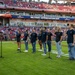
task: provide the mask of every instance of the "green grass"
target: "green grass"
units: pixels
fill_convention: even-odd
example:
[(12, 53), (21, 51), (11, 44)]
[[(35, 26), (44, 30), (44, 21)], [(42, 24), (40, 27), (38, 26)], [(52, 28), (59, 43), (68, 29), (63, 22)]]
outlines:
[[(41, 56), (42, 52), (38, 52), (38, 50), (34, 55), (32, 52), (31, 43), (29, 46), (29, 51), (30, 52), (26, 53), (21, 52), (23, 53), (17, 53), (16, 48), (17, 50), (17, 45), (13, 42), (3, 42), (3, 57), (5, 58), (0, 58), (0, 75), (75, 75), (75, 61), (71, 61), (67, 59), (69, 58), (66, 57), (56, 58), (56, 55), (55, 54), (51, 54), (52, 60), (47, 58), (48, 57), (48, 53), (47, 56), (42, 56), (42, 54)], [(67, 44), (64, 42), (62, 42), (62, 45), (66, 45), (66, 46), (62, 46), (62, 49), (64, 53), (65, 53), (69, 52), (67, 51)], [(53, 50), (56, 50), (56, 46), (54, 44), (52, 47)], [(22, 51), (24, 51), (24, 44), (22, 44)], [(39, 47), (39, 45), (36, 46)], [(38, 47), (37, 50), (39, 49)]]

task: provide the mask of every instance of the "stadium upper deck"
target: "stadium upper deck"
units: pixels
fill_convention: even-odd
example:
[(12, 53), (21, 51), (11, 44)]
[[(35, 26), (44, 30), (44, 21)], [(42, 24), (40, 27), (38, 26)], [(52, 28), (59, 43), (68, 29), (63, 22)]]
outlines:
[[(29, 21), (31, 22), (33, 21), (30, 21), (31, 20), (35, 21), (35, 24), (40, 21), (40, 24), (41, 24), (41, 21), (39, 20), (42, 20), (42, 23), (43, 21), (47, 23), (46, 24), (50, 22), (53, 22), (53, 20), (55, 24), (55, 21), (60, 21), (60, 23), (63, 22), (67, 22), (67, 23), (71, 21), (72, 24), (74, 22), (75, 24), (75, 6), (71, 6), (67, 5), (69, 6), (64, 5), (52, 4), (51, 5), (46, 3), (36, 2), (29, 2), (15, 1), (15, 2), (12, 0), (0, 0), (0, 13), (3, 14), (7, 12), (8, 10), (10, 14), (11, 14), (12, 18), (7, 20), (7, 19), (2, 18), (4, 19), (2, 19), (0, 18), (2, 22), (5, 22), (3, 24), (9, 23), (13, 23), (13, 20), (15, 24), (15, 20), (17, 23), (17, 21), (23, 23), (25, 21), (29, 23)], [(31, 24), (34, 25), (33, 23)], [(28, 20), (26, 19), (30, 19)], [(42, 24), (43, 25), (45, 23)]]
[(18, 7), (21, 9), (22, 8), (26, 9), (24, 8), (30, 8), (43, 9), (55, 10), (56, 11), (61, 10), (67, 12), (65, 11), (70, 11), (74, 12), (75, 10), (75, 6), (71, 6), (61, 5), (56, 5), (58, 4), (51, 5), (46, 3), (36, 2), (26, 2), (18, 1), (18, 0), (14, 2), (14, 0), (0, 0), (0, 8), (3, 7), (9, 8), (9, 7), (13, 8), (11, 7), (15, 8), (19, 8)]

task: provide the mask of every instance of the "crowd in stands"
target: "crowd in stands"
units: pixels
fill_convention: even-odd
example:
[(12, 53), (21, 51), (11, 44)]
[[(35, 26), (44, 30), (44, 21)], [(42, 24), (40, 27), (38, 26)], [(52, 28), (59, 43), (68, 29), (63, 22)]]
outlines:
[(22, 7), (27, 8), (31, 8), (44, 9), (51, 9), (54, 10), (52, 9), (57, 10), (72, 11), (75, 11), (75, 6), (71, 6), (61, 5), (52, 4), (52, 5), (46, 3), (36, 2), (24, 2), (17, 0), (16, 1), (12, 0), (0, 0), (0, 2), (1, 2), (5, 3), (3, 4), (7, 6), (20, 7), (21, 8)]
[[(1, 26), (0, 28), (0, 32), (3, 32), (3, 39), (6, 41), (11, 40), (15, 40), (17, 38), (15, 36), (18, 29), (22, 30), (21, 31), (21, 33), (24, 33), (25, 30), (28, 30), (28, 33), (31, 34), (33, 29), (34, 28), (35, 28), (37, 34), (38, 34), (40, 30), (38, 30), (42, 27), (31, 27), (21, 26)], [(54, 27), (50, 27), (51, 31), (55, 37), (54, 33), (55, 31)], [(62, 32), (64, 32), (64, 35), (67, 30), (66, 28), (62, 28)], [(63, 40), (67, 39), (65, 38), (63, 34)], [(23, 36), (24, 37), (22, 34), (21, 39), (23, 40)], [(46, 26), (46, 28), (47, 28), (47, 27)]]

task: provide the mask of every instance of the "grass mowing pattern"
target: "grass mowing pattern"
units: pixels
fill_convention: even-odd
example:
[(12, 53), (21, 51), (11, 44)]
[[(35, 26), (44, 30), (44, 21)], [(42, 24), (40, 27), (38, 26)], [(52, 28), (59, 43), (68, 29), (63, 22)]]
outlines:
[[(56, 58), (56, 55), (55, 54), (51, 54), (52, 60), (47, 58), (48, 57), (48, 53), (47, 56), (42, 56), (42, 54), (41, 56), (42, 52), (38, 52), (38, 48), (37, 47), (37, 51), (34, 55), (32, 52), (31, 43), (29, 46), (29, 51), (30, 52), (26, 53), (21, 52), (23, 53), (17, 53), (16, 48), (17, 50), (17, 45), (12, 42), (4, 42), (3, 45), (3, 54), (4, 58), (2, 60), (0, 57), (0, 75), (75, 75), (75, 61), (71, 61), (67, 59), (69, 58), (66, 57)], [(67, 47), (62, 47), (63, 52), (66, 53), (67, 53)], [(22, 44), (22, 51), (24, 51), (24, 44)], [(52, 49), (54, 50), (57, 48), (54, 46), (52, 46)], [(63, 42), (62, 45), (66, 44), (67, 43)], [(39, 47), (39, 45), (36, 46)]]

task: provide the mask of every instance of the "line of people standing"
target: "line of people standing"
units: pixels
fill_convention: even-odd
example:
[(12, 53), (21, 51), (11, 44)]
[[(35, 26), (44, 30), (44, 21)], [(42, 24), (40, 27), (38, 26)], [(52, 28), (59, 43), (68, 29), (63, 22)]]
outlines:
[[(25, 51), (23, 52), (28, 52), (28, 39), (30, 39), (32, 46), (32, 53), (35, 53), (36, 51), (36, 43), (37, 39), (40, 47), (40, 50), (38, 51), (43, 51), (45, 52), (41, 55), (45, 56), (47, 53), (47, 49), (46, 44), (48, 47), (48, 51), (50, 54), (52, 47), (52, 42), (53, 36), (55, 36), (55, 39), (57, 51), (58, 52), (57, 56), (59, 59), (62, 55), (62, 52), (61, 43), (63, 39), (62, 35), (63, 37), (63, 32), (62, 32), (60, 27), (57, 27), (55, 28), (56, 32), (55, 30), (54, 34), (51, 32), (50, 28), (46, 29), (44, 26), (44, 28), (40, 28), (39, 33), (37, 34), (35, 29), (32, 30), (31, 34), (27, 32), (29, 31), (27, 30), (25, 30), (24, 35), (24, 39), (23, 39), (25, 43)], [(69, 26), (67, 33), (66, 31), (67, 41), (68, 46), (69, 50), (68, 48), (69, 52), (69, 59), (71, 60), (75, 60), (75, 31), (73, 25), (72, 24), (70, 25)], [(21, 42), (21, 34), (19, 30), (18, 31), (18, 32), (16, 36), (17, 37), (18, 50), (19, 51), (21, 51), (20, 47), (21, 43), (18, 43), (19, 42)], [(51, 56), (50, 57), (51, 59)]]

